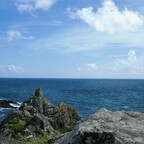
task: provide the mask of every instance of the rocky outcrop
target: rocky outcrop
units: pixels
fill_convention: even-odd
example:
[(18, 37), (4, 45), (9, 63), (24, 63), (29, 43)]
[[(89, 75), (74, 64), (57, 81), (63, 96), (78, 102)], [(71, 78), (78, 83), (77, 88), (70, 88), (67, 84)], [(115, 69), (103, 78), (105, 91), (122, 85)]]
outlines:
[[(75, 126), (78, 120), (80, 120), (79, 116), (78, 115), (72, 107), (66, 105), (62, 108), (60, 103), (59, 108), (58, 106), (54, 106), (43, 94), (41, 88), (38, 88), (35, 92), (29, 99), (24, 102), (20, 108), (11, 112), (1, 124), (0, 127), (0, 141), (3, 141), (3, 138), (7, 137), (7, 141), (12, 142), (12, 141), (16, 140), (18, 140), (12, 143), (16, 143), (18, 141), (22, 143), (30, 143), (36, 141), (43, 141), (48, 142), (52, 141), (60, 136), (61, 136), (61, 134), (70, 130)], [(8, 142), (6, 143), (9, 144)]]
[(5, 108), (17, 108), (16, 104), (17, 106), (18, 104), (17, 103), (9, 100), (0, 100), (0, 107)]
[(105, 109), (100, 110), (86, 119), (81, 121), (78, 115), (72, 106), (69, 106), (63, 102), (58, 105), (59, 106), (54, 106), (43, 94), (41, 88), (38, 88), (33, 95), (31, 95), (29, 99), (24, 102), (19, 109), (13, 110), (0, 125), (0, 143), (3, 144), (48, 144), (52, 143), (57, 144), (144, 144), (144, 113), (134, 112), (120, 111), (112, 112)]
[(81, 121), (70, 133), (68, 133), (63, 137), (58, 140), (55, 144), (144, 144), (144, 115), (143, 113), (135, 112), (130, 112), (122, 111), (112, 112), (105, 109), (102, 109), (96, 113), (85, 120)]

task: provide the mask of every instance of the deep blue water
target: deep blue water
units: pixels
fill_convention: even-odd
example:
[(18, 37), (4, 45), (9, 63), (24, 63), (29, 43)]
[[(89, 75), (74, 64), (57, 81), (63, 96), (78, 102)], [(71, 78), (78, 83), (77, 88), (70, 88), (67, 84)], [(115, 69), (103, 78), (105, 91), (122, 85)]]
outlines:
[[(5, 99), (19, 102), (23, 102), (24, 100), (28, 99), (30, 95), (34, 92), (37, 87), (42, 87), (44, 93), (52, 103), (57, 105), (57, 104), (61, 102), (65, 102), (68, 104), (73, 105), (79, 114), (81, 118), (84, 118), (92, 114), (101, 108), (106, 108), (113, 111), (118, 110), (128, 110), (144, 112), (144, 80), (116, 80), (94, 79), (7, 79), (1, 78), (0, 81), (0, 99)], [(0, 115), (5, 115), (9, 110), (4, 109), (0, 109)], [(3, 117), (0, 117), (1, 121)]]

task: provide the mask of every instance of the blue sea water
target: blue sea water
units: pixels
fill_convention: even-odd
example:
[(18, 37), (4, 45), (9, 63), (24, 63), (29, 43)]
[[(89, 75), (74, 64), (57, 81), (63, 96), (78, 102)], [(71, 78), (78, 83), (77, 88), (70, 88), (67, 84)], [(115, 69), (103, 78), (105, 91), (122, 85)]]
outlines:
[[(113, 111), (118, 110), (122, 110), (135, 111), (144, 112), (144, 80), (128, 80), (106, 79), (11, 79), (1, 78), (0, 81), (0, 99), (5, 99), (14, 101), (18, 102), (22, 102), (27, 99), (28, 99), (30, 95), (34, 92), (37, 87), (42, 87), (44, 93), (52, 103), (56, 105), (60, 103), (61, 102), (65, 102), (70, 105), (73, 105), (79, 114), (82, 119), (92, 114), (101, 108), (106, 108)], [(1, 121), (11, 109), (0, 109), (0, 119)]]

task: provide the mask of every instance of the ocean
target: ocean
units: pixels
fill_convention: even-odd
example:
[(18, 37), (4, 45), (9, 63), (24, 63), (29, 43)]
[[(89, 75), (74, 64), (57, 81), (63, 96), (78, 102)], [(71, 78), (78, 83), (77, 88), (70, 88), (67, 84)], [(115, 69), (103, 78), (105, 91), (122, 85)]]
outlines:
[[(4, 99), (22, 103), (24, 100), (28, 99), (30, 95), (34, 92), (37, 87), (41, 87), (45, 96), (55, 105), (59, 104), (60, 102), (64, 102), (75, 107), (82, 120), (97, 111), (101, 108), (106, 108), (113, 111), (120, 110), (135, 111), (144, 112), (144, 80), (135, 80), (103, 79), (26, 79), (4, 78), (0, 78), (0, 99)], [(0, 121), (2, 121), (5, 117), (12, 109), (8, 109), (0, 108)]]

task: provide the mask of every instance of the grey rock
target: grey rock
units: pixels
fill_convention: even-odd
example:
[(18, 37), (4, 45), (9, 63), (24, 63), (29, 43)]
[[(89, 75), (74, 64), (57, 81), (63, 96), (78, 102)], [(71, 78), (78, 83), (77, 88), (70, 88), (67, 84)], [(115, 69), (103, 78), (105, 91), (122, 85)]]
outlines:
[(56, 141), (55, 144), (144, 144), (144, 115), (143, 113), (135, 112), (130, 112), (122, 111), (112, 112), (105, 109), (101, 109), (101, 110), (91, 116), (85, 120), (81, 121), (70, 133)]

